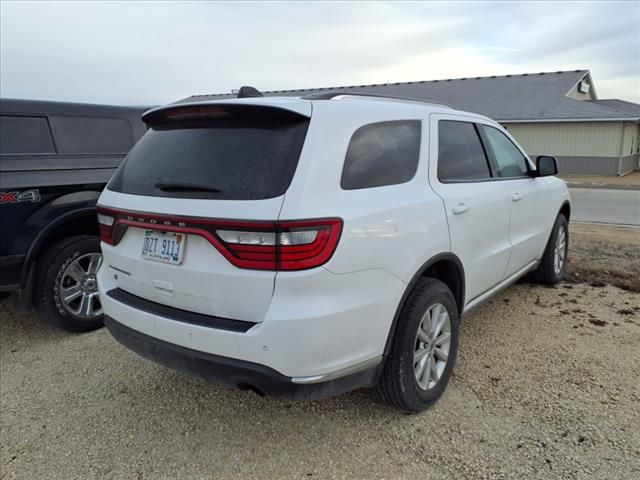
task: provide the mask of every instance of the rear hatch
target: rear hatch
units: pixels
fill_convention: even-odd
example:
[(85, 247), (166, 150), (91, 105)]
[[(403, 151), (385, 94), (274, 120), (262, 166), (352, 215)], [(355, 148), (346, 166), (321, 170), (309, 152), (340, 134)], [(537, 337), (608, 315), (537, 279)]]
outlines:
[(170, 106), (149, 112), (143, 117), (150, 129), (135, 146), (107, 186), (99, 201), (99, 218), (103, 242), (103, 268), (109, 269), (117, 288), (139, 297), (176, 308), (219, 317), (256, 322), (261, 321), (269, 306), (274, 287), (276, 254), (277, 221), (285, 193), (292, 180), (303, 148), (311, 112), (310, 102), (298, 101), (293, 109), (270, 105), (238, 103)]

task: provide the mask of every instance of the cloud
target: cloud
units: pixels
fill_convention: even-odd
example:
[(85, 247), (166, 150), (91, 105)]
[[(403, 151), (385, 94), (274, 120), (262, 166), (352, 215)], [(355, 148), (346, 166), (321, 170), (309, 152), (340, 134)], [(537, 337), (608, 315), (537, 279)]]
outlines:
[(599, 95), (640, 101), (640, 4), (633, 2), (530, 2), (451, 2), (447, 3), (357, 2), (293, 3), (149, 2), (1, 2), (0, 7), (0, 95), (4, 97), (35, 98), (127, 104), (161, 104), (196, 93), (226, 92), (246, 83), (265, 89), (303, 88), (586, 68), (591, 68)]

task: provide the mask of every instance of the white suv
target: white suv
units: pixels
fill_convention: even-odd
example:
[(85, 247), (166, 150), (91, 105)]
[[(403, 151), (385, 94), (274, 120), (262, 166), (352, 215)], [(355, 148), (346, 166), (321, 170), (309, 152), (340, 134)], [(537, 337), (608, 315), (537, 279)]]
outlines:
[(294, 399), (318, 399), (361, 387), (375, 386), (384, 400), (406, 411), (421, 411), (441, 396), (451, 376), (457, 352), (460, 319), (468, 311), (530, 271), (538, 281), (553, 285), (563, 278), (567, 248), (570, 201), (566, 183), (552, 176), (558, 171), (554, 157), (538, 157), (535, 167), (507, 131), (486, 117), (424, 102), (333, 93), (302, 97), (256, 97), (174, 104), (152, 110), (142, 117), (149, 127), (98, 199), (104, 260), (97, 276), (106, 325), (117, 340), (140, 355), (177, 370), (198, 375), (210, 381)]

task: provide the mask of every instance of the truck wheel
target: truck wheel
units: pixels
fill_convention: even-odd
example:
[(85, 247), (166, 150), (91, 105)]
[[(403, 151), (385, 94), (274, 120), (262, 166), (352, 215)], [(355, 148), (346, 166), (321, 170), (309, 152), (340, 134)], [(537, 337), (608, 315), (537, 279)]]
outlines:
[(382, 400), (395, 407), (410, 412), (420, 412), (436, 402), (442, 395), (451, 377), (457, 353), (459, 320), (456, 302), (449, 288), (441, 281), (431, 278), (424, 278), (419, 281), (409, 296), (401, 312), (391, 348), (376, 389)]
[(535, 283), (547, 285), (554, 285), (562, 281), (566, 268), (569, 241), (568, 222), (566, 218), (563, 214), (558, 214), (547, 245), (538, 268), (529, 275), (529, 280)]
[(102, 259), (99, 245), (100, 239), (95, 236), (74, 236), (60, 241), (51, 246), (38, 261), (35, 304), (37, 311), (42, 318), (58, 327), (71, 332), (84, 332), (103, 327), (103, 315), (97, 288), (96, 273)]

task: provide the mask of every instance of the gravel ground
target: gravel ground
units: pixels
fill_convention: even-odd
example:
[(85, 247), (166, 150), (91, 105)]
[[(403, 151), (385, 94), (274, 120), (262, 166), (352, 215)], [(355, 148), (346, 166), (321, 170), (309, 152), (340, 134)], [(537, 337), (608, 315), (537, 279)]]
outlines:
[(13, 314), (7, 300), (0, 301), (1, 478), (137, 478), (300, 478), (424, 479), (441, 478), (640, 478), (640, 294), (613, 288), (566, 283), (551, 289), (518, 283), (472, 314), (462, 325), (459, 360), (454, 377), (441, 401), (422, 415), (405, 415), (378, 403), (371, 391), (362, 390), (317, 403), (293, 403), (212, 385), (164, 369), (134, 355), (113, 341), (105, 329), (82, 335), (69, 335), (52, 329), (31, 315)]

